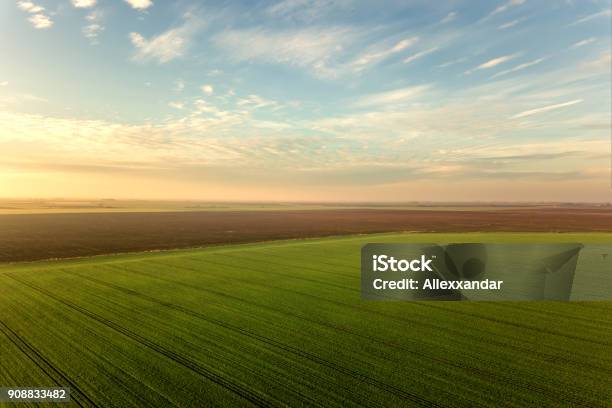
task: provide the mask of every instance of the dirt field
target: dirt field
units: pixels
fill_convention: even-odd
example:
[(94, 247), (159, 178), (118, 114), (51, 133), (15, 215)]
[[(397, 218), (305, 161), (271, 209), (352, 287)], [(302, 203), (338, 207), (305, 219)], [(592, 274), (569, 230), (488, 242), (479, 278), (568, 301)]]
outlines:
[(599, 208), (583, 209), (559, 208), (555, 209), (506, 209), (502, 211), (443, 211), (369, 210), (267, 211), (121, 213), (28, 214), (16, 215), (0, 215), (0, 262), (8, 262), (95, 255), (109, 253), (202, 246), (206, 245), (347, 234), (400, 231), (443, 232), (482, 231), (516, 231), (589, 232), (593, 231), (612, 232), (612, 209)]

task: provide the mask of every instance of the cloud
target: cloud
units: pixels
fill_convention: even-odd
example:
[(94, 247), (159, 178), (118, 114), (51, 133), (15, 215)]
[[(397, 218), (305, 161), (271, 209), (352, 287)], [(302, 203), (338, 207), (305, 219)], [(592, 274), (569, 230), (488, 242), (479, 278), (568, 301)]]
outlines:
[(551, 105), (546, 106), (521, 112), (511, 117), (511, 119), (515, 119), (529, 116), (540, 113), (558, 109), (565, 107), (574, 105), (583, 102), (582, 98), (574, 100), (563, 103)]
[[(499, 101), (479, 100), (478, 95), (493, 93), (513, 84), (504, 83), (472, 94), (454, 90), (448, 101), (435, 95), (425, 104), (421, 97), (428, 89), (403, 88), (365, 96), (358, 102), (373, 109), (353, 111), (350, 115), (324, 113), (324, 118), (292, 120), (273, 116), (277, 103), (257, 95), (237, 99), (237, 111), (222, 111), (203, 98), (193, 106), (177, 97), (167, 108), (171, 114), (156, 121), (132, 124), (115, 121), (52, 117), (0, 111), (0, 148), (6, 156), (36, 163), (65, 163), (69, 165), (85, 165), (82, 171), (97, 171), (94, 166), (124, 166), (158, 180), (170, 166), (182, 183), (191, 177), (201, 184), (206, 178), (196, 176), (193, 166), (200, 166), (197, 174), (216, 174), (224, 179), (224, 185), (234, 186), (245, 177), (262, 180), (261, 188), (282, 176), (298, 190), (307, 184), (321, 186), (352, 184), (359, 188), (409, 180), (451, 180), (458, 175), (464, 175), (462, 190), (475, 179), (510, 180), (503, 188), (511, 188), (517, 176), (535, 183), (547, 178), (565, 178), (586, 172), (590, 167), (607, 169), (604, 159), (588, 160), (586, 154), (604, 151), (608, 139), (599, 138), (597, 145), (587, 145), (580, 136), (574, 108), (536, 125), (547, 134), (555, 134), (555, 140), (545, 137), (542, 145), (523, 145), (524, 140), (536, 144), (543, 136), (523, 121), (506, 119), (525, 106), (543, 106), (548, 104), (508, 98)], [(605, 125), (607, 115), (592, 117)], [(552, 77), (545, 86), (556, 86), (557, 82)], [(570, 134), (575, 138), (566, 143), (562, 138)], [(548, 100), (569, 102), (572, 97)], [(265, 109), (265, 118), (259, 117), (258, 109)], [(201, 109), (200, 114), (192, 116), (193, 108)], [(453, 184), (439, 183), (440, 190)], [(307, 135), (297, 128), (309, 129)], [(384, 197), (396, 198), (392, 192)], [(606, 176), (597, 176), (598, 183)]]
[(596, 41), (596, 38), (592, 37), (575, 43), (570, 47), (572, 48), (576, 48), (584, 46), (592, 43)]
[[(229, 126), (226, 120), (215, 118), (206, 119), (200, 118), (184, 119), (154, 124), (146, 123), (135, 125), (129, 125), (110, 121), (52, 117), (40, 115), (0, 112), (0, 144), (4, 150), (17, 141), (23, 146), (33, 146), (41, 155), (50, 146), (52, 159), (58, 162), (60, 157), (71, 163), (78, 159), (93, 165), (105, 159), (131, 161), (137, 160), (144, 163), (155, 161), (163, 162), (168, 156), (187, 161), (195, 160), (209, 163), (227, 159), (237, 159), (235, 151), (245, 144), (238, 139), (226, 138), (222, 140), (216, 137), (217, 129)], [(185, 133), (197, 134), (198, 138), (189, 137)], [(137, 159), (133, 156), (136, 148), (139, 153)], [(13, 138), (8, 140), (2, 135), (9, 135)], [(32, 153), (32, 149), (27, 150)]]
[(449, 12), (440, 22), (440, 24), (446, 24), (456, 19), (457, 16), (457, 12), (453, 11), (454, 12)]
[(487, 16), (487, 18), (498, 14), (506, 11), (511, 8), (522, 5), (527, 1), (525, 0), (509, 0), (509, 1), (499, 6), (492, 12)]
[(353, 66), (358, 70), (362, 69), (366, 66), (383, 60), (408, 48), (415, 44), (418, 40), (418, 37), (412, 37), (401, 40), (391, 47), (373, 52), (366, 53), (356, 58), (351, 64)]
[(131, 7), (137, 10), (145, 10), (153, 5), (153, 2), (150, 0), (125, 0)]
[(438, 50), (440, 48), (438, 47), (434, 47), (417, 53), (408, 57), (403, 60), (403, 63), (407, 64), (419, 59)]
[(155, 60), (161, 64), (166, 63), (177, 58), (184, 56), (191, 43), (191, 38), (200, 30), (203, 25), (202, 21), (190, 15), (189, 15), (183, 25), (179, 27), (170, 29), (160, 34), (149, 39), (144, 38), (140, 33), (132, 32), (129, 35), (130, 40), (136, 51), (133, 56), (133, 60), (143, 62), (151, 60)]
[(599, 57), (593, 60), (585, 62), (580, 66), (589, 70), (589, 71), (593, 71), (601, 73), (605, 72), (609, 76), (612, 57), (612, 52), (604, 52), (599, 55)]
[(394, 104), (405, 102), (421, 95), (431, 87), (428, 85), (422, 85), (420, 86), (409, 87), (378, 93), (372, 94), (359, 98), (355, 104), (358, 107), (364, 107)]
[(44, 7), (37, 5), (30, 1), (18, 1), (17, 4), (20, 9), (27, 12), (32, 13), (40, 13), (44, 11)]
[(187, 41), (178, 29), (171, 29), (149, 40), (145, 39), (141, 34), (134, 32), (130, 33), (129, 37), (132, 43), (137, 50), (134, 59), (140, 61), (146, 61), (151, 59), (155, 59), (160, 63), (165, 63), (179, 57), (183, 56), (187, 46)]
[(277, 106), (278, 104), (276, 101), (270, 100), (254, 94), (252, 94), (245, 98), (240, 98), (237, 103), (238, 106), (243, 106), (250, 107), (254, 109), (264, 108), (266, 107)]
[(45, 29), (49, 28), (53, 25), (53, 21), (47, 16), (43, 14), (34, 14), (28, 19), (35, 29)]
[(568, 26), (572, 26), (579, 25), (597, 18), (604, 17), (609, 17), (612, 15), (612, 11), (611, 9), (607, 9), (581, 18), (577, 20), (572, 23), (568, 24)]
[(97, 2), (97, 0), (72, 0), (72, 3), (74, 7), (79, 8), (89, 8), (95, 6)]
[(282, 0), (266, 8), (266, 13), (273, 17), (296, 21), (312, 22), (320, 19), (334, 11), (345, 8), (353, 4), (353, 0)]
[(586, 155), (596, 155), (605, 147), (606, 141), (601, 139), (589, 140), (582, 139), (580, 143), (576, 143), (576, 139), (566, 139), (537, 142), (525, 142), (500, 146), (484, 146), (473, 150), (473, 157), (479, 160), (507, 160), (516, 161), (533, 160), (538, 161), (544, 159), (563, 159), (571, 156)]
[(95, 10), (88, 14), (85, 18), (88, 23), (82, 28), (82, 32), (84, 36), (90, 40), (92, 44), (97, 44), (97, 37), (105, 28), (102, 24), (102, 14), (99, 10)]
[(519, 18), (506, 23), (502, 24), (499, 26), (498, 27), (499, 30), (502, 30), (510, 28), (515, 26), (526, 19), (522, 18)]
[(538, 161), (564, 158), (568, 157), (575, 156), (580, 152), (574, 150), (572, 151), (566, 151), (551, 153), (529, 153), (508, 155), (504, 155), (485, 157), (478, 157), (477, 160), (486, 161), (500, 162), (509, 161), (530, 161), (534, 160)]
[(445, 68), (449, 66), (455, 65), (466, 61), (468, 59), (465, 57), (461, 57), (459, 58), (442, 63), (443, 64), (436, 65), (437, 68)]
[(96, 43), (95, 39), (97, 39), (99, 33), (104, 30), (104, 26), (101, 25), (97, 23), (93, 23), (87, 25), (83, 27), (82, 31), (84, 36), (92, 40), (92, 43)]
[(490, 69), (516, 58), (520, 54), (511, 54), (513, 55), (508, 55), (494, 58), (487, 61), (481, 64), (476, 67), (465, 72), (464, 74), (467, 75), (471, 74), (473, 71), (486, 69)]
[(21, 0), (17, 2), (17, 6), (22, 10), (31, 14), (32, 14), (27, 20), (32, 24), (34, 28), (39, 29), (45, 29), (49, 28), (53, 25), (53, 21), (44, 12), (45, 8), (30, 1), (25, 1)]
[(202, 92), (208, 95), (212, 95), (214, 91), (213, 87), (211, 85), (205, 84), (206, 85), (202, 85), (200, 89), (202, 90)]
[(547, 58), (540, 58), (533, 60), (516, 66), (512, 68), (507, 70), (501, 71), (492, 76), (492, 78), (494, 78), (512, 73), (519, 71), (538, 64), (544, 61)]
[(7, 81), (0, 81), (0, 87), (4, 87), (9, 85), (9, 82)]
[(99, 10), (95, 10), (86, 15), (85, 20), (90, 22), (94, 22), (99, 20), (102, 18), (102, 14)]
[[(94, 120), (5, 112), (0, 110), (0, 148), (11, 157), (19, 157), (24, 160), (33, 159), (39, 163), (44, 156), (53, 162), (99, 164), (103, 162), (128, 162), (154, 166), (167, 167), (171, 158), (183, 168), (193, 165), (208, 165), (224, 163), (232, 168), (246, 166), (250, 163), (278, 165), (279, 159), (270, 162), (271, 152), (282, 157), (285, 152), (289, 153), (288, 160), (301, 156), (307, 159), (308, 149), (317, 147), (322, 141), (322, 137), (278, 134), (278, 130), (288, 130), (291, 126), (283, 122), (272, 120), (259, 120), (251, 117), (252, 112), (236, 113), (219, 110), (198, 99), (198, 105), (206, 115), (190, 115), (175, 119), (168, 119), (155, 123), (127, 124), (104, 120)], [(172, 108), (180, 109), (185, 107), (182, 102), (170, 102)], [(248, 100), (261, 103), (265, 99), (255, 97)], [(28, 156), (17, 155), (17, 151), (28, 152)]]
[(516, 57), (516, 54), (512, 55), (509, 55), (495, 58), (488, 61), (479, 65), (476, 69), (489, 69), (506, 62)]
[(263, 28), (259, 28), (240, 30), (226, 30), (214, 38), (215, 45), (221, 50), (228, 53), (236, 61), (255, 61), (263, 63), (283, 64), (307, 69), (316, 76), (323, 77), (335, 77), (334, 60), (338, 52), (342, 50), (343, 45), (351, 40), (353, 34), (351, 30), (337, 27), (323, 28), (314, 27), (294, 30), (271, 30)]

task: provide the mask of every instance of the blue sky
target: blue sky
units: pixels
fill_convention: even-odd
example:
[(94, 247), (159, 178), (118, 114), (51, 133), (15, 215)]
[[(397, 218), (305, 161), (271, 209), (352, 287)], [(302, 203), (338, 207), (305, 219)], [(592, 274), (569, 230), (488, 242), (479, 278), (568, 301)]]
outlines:
[(610, 1), (407, 1), (297, 0), (228, 2), (124, 0), (40, 0), (36, 1), (3, 1), (0, 5), (0, 150), (0, 194), (7, 196), (62, 196), (136, 198), (186, 198), (220, 200), (383, 200), (527, 200), (610, 201)]

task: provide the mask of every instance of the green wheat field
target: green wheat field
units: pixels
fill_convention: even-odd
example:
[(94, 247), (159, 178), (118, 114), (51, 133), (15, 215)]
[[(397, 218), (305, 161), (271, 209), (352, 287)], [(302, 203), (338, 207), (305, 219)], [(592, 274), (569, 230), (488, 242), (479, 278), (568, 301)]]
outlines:
[(376, 302), (360, 300), (360, 247), (369, 242), (559, 242), (612, 243), (612, 234), (457, 234), (384, 234), (214, 247), (203, 249), (143, 253), (0, 266), (0, 384), (7, 386), (70, 386), (73, 406), (319, 406), (323, 407), (378, 406), (572, 406), (599, 407), (612, 406), (612, 302)]

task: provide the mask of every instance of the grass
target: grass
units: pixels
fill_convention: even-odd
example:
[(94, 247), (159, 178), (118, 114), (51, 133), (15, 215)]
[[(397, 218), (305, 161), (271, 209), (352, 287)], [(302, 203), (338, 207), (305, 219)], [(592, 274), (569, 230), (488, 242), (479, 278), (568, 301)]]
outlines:
[(388, 234), (277, 242), (21, 264), (0, 266), (0, 386), (70, 386), (73, 400), (85, 406), (192, 406), (196, 405), (385, 406), (610, 406), (612, 385), (612, 302), (524, 302), (520, 303), (442, 302), (365, 302), (360, 299), (359, 248), (366, 242), (561, 242), (612, 243), (612, 234)]

